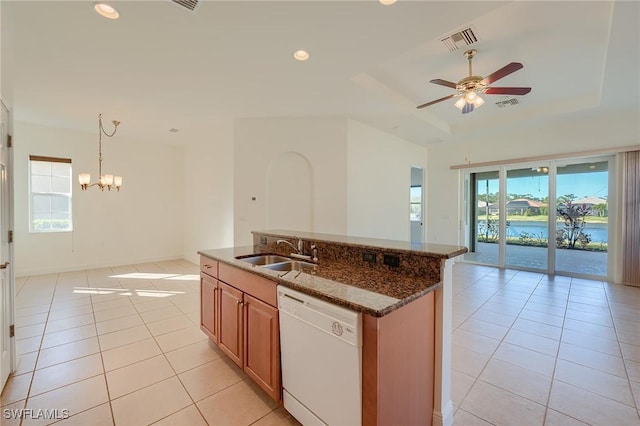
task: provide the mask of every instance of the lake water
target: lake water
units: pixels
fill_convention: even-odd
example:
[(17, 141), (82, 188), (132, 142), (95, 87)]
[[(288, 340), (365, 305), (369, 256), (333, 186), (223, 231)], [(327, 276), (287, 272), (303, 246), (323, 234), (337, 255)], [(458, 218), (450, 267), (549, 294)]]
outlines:
[[(548, 239), (548, 231), (547, 224), (545, 223), (530, 221), (510, 221), (510, 225), (507, 228), (507, 237), (518, 237), (522, 232), (526, 232), (535, 238), (539, 238), (541, 234), (543, 239)], [(606, 243), (608, 239), (608, 232), (606, 223), (591, 224), (587, 223), (583, 229), (583, 233), (590, 235), (592, 242), (597, 243), (602, 242)], [(557, 224), (557, 229), (562, 229), (563, 225), (560, 223)]]

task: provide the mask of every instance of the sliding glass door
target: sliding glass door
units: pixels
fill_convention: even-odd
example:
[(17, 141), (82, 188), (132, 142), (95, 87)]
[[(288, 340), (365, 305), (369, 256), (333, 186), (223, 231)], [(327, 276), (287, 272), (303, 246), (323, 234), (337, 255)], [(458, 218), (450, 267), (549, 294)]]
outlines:
[(463, 259), (473, 262), (504, 267), (553, 273), (559, 272), (579, 276), (607, 276), (607, 251), (609, 236), (609, 206), (608, 202), (610, 157), (585, 160), (551, 160), (533, 164), (503, 165), (493, 170), (480, 170), (466, 174), (467, 237), (465, 243), (470, 250)]
[(498, 265), (499, 259), (499, 206), (498, 202), (499, 196), (499, 170), (478, 173), (472, 173), (471, 178), (471, 190), (469, 207), (471, 212), (469, 219), (470, 228), (472, 229), (469, 244), (469, 251), (465, 256), (465, 260), (486, 264)]
[(549, 216), (548, 212), (549, 188), (549, 164), (543, 164), (537, 166), (506, 170), (506, 198), (505, 203), (506, 229), (505, 266), (541, 270), (548, 270)]
[(556, 224), (556, 247), (555, 266), (557, 271), (602, 276), (607, 276), (608, 226), (609, 213), (608, 208), (608, 161), (596, 161), (558, 166), (556, 182), (557, 191)]

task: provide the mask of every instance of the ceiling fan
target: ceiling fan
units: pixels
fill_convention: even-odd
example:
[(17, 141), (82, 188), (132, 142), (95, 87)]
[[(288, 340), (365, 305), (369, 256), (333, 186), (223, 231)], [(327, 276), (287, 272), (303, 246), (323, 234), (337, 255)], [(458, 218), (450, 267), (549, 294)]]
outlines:
[(531, 87), (489, 87), (490, 84), (518, 70), (523, 68), (523, 64), (516, 62), (512, 62), (484, 78), (480, 76), (474, 76), (472, 72), (472, 60), (477, 52), (475, 49), (465, 51), (464, 55), (468, 60), (469, 72), (469, 76), (462, 79), (456, 83), (445, 80), (439, 79), (430, 80), (431, 83), (455, 89), (456, 93), (447, 96), (418, 106), (416, 107), (419, 109), (456, 97), (460, 97), (454, 105), (458, 108), (462, 110), (462, 114), (470, 113), (474, 108), (483, 105), (484, 101), (479, 95), (483, 94), (494, 95), (525, 95), (531, 91)]

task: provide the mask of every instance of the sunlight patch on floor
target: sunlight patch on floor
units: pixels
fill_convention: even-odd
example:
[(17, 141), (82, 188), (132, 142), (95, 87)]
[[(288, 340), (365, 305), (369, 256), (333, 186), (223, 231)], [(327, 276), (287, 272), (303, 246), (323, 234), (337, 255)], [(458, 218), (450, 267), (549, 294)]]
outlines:
[(89, 287), (74, 287), (73, 293), (80, 294), (90, 294), (95, 295), (116, 294), (122, 296), (131, 296), (135, 295), (145, 297), (154, 297), (159, 298), (168, 297), (181, 294), (185, 294), (187, 292), (181, 291), (150, 290), (149, 289), (133, 290), (121, 288), (117, 289), (111, 288)]

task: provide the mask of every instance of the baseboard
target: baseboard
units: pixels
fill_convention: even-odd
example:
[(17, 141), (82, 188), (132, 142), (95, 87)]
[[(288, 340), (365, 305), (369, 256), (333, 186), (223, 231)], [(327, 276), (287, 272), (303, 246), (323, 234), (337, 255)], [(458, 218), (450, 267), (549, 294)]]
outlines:
[(454, 411), (453, 404), (450, 399), (443, 408), (442, 412), (434, 410), (432, 420), (432, 426), (452, 426), (453, 424)]
[(189, 259), (184, 259), (183, 254), (177, 254), (173, 255), (147, 258), (142, 257), (128, 260), (117, 260), (94, 262), (84, 264), (68, 265), (59, 265), (54, 267), (38, 268), (26, 268), (16, 272), (16, 278), (48, 274), (70, 272), (82, 270), (94, 269), (112, 267), (158, 262), (177, 260), (187, 260), (193, 263), (193, 261)]

